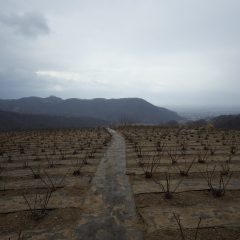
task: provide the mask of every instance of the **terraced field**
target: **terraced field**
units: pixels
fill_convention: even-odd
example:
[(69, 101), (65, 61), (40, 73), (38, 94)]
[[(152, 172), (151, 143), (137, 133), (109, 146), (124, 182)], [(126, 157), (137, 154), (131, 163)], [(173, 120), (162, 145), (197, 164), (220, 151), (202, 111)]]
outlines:
[(181, 239), (196, 239), (196, 234), (198, 239), (240, 239), (240, 153), (239, 149), (240, 137), (240, 131), (228, 131), (216, 130), (212, 128), (204, 129), (190, 129), (168, 128), (141, 126), (123, 127), (118, 130), (125, 136), (127, 147), (127, 171), (133, 191), (140, 224), (145, 233), (145, 239), (149, 240), (162, 239), (166, 240)]
[[(93, 129), (64, 130), (12, 132), (0, 134), (0, 239), (30, 239), (35, 234), (34, 239), (45, 239), (37, 236), (44, 233), (57, 232), (58, 229), (64, 229), (69, 230), (87, 209), (83, 209), (83, 204), (88, 194), (92, 179), (95, 174), (98, 165), (106, 150), (111, 139), (111, 135), (106, 129)], [(60, 239), (56, 235), (54, 239)]]
[(0, 239), (13, 240), (39, 239), (110, 240), (114, 239), (125, 240), (154, 240), (158, 239), (171, 240), (180, 239), (184, 240), (195, 239), (201, 240), (222, 239), (236, 240), (240, 238), (240, 148), (240, 131), (226, 131), (213, 129), (169, 128), (146, 126), (125, 126), (115, 130), (107, 129), (49, 130), (1, 133), (0, 144)]

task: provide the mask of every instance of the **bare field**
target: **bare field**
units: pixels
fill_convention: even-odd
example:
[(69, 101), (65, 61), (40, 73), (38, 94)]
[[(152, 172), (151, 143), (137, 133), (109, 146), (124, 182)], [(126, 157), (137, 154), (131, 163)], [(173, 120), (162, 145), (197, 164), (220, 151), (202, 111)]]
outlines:
[(137, 210), (139, 217), (139, 224), (145, 232), (145, 239), (149, 240), (162, 239), (166, 240), (181, 239), (228, 239), (235, 240), (240, 239), (240, 207), (239, 203), (240, 197), (240, 153), (239, 149), (240, 137), (240, 131), (230, 131), (216, 130), (212, 128), (206, 129), (189, 129), (167, 128), (144, 126), (133, 126), (131, 127), (123, 127), (118, 130), (125, 136), (127, 153), (127, 171), (133, 191)]
[[(125, 138), (126, 146), (122, 137), (114, 131), (105, 129), (51, 130), (15, 132), (1, 133), (0, 144), (0, 239), (92, 239), (101, 233), (112, 233), (110, 239), (129, 239), (127, 233), (140, 240), (141, 230), (146, 240), (162, 239), (167, 240), (179, 239), (186, 240), (195, 239), (202, 240), (223, 239), (236, 240), (240, 238), (240, 131), (224, 131), (211, 128), (207, 129), (190, 129), (166, 128), (147, 126), (131, 126), (117, 129)], [(131, 195), (131, 189), (133, 193), (137, 212), (137, 228), (135, 228), (134, 205)], [(126, 150), (126, 173), (131, 185), (130, 189), (125, 173), (125, 148)], [(112, 222), (109, 226), (109, 218)], [(105, 239), (104, 234), (101, 239)]]
[(77, 220), (80, 214), (84, 214), (83, 203), (88, 193), (92, 179), (111, 139), (111, 135), (104, 129), (97, 129), (59, 130), (50, 130), (0, 133), (0, 239), (25, 239), (24, 232), (31, 231), (37, 231), (42, 228), (45, 231), (52, 231), (53, 229), (70, 228)]

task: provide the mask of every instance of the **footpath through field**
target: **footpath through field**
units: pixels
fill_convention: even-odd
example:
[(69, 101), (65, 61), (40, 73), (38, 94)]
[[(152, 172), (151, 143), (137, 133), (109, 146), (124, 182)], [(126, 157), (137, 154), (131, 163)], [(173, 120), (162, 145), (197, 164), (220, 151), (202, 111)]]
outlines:
[(142, 232), (137, 229), (137, 219), (135, 209), (135, 205), (131, 188), (126, 174), (125, 140), (121, 135), (112, 129), (107, 129), (112, 135), (112, 141), (105, 154), (98, 166), (97, 172), (92, 180), (91, 185), (82, 207), (82, 213), (76, 223), (71, 227), (51, 229), (52, 231), (41, 229), (24, 232), (26, 239), (37, 240), (51, 240), (55, 239), (62, 240), (143, 240)]
[(142, 233), (136, 229), (136, 217), (135, 206), (131, 188), (126, 173), (125, 141), (123, 137), (118, 133), (112, 129), (108, 129), (112, 136), (112, 142), (105, 155), (105, 156), (101, 161), (95, 176), (92, 182), (92, 188), (89, 195), (85, 201), (86, 209), (91, 209), (85, 217), (83, 217), (78, 226), (76, 231), (79, 239), (92, 240), (123, 240), (127, 239), (132, 240), (138, 240), (142, 239)]

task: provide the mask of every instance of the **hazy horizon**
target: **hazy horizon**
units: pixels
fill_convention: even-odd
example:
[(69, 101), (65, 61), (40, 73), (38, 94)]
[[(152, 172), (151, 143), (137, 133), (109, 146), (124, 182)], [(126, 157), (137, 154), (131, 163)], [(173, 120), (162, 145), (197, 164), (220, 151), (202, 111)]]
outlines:
[(240, 18), (239, 12), (240, 2), (236, 0), (191, 1), (185, 0), (160, 1), (156, 0), (146, 1), (140, 0), (126, 1), (95, 1), (72, 1), (54, 0), (50, 1), (12, 0), (6, 1), (0, 0), (0, 98), (5, 99), (13, 99), (31, 96), (47, 97), (53, 95), (63, 98), (80, 98), (84, 99), (137, 97), (142, 98), (156, 105), (173, 109), (183, 108), (238, 108), (240, 101), (239, 88), (240, 64), (240, 29), (238, 25)]
[[(165, 108), (176, 112), (181, 116), (189, 120), (193, 120), (204, 119), (210, 118), (222, 115), (226, 115), (239, 114), (240, 112), (240, 106), (234, 105), (223, 106), (211, 105), (204, 106), (202, 105), (172, 105), (159, 105), (145, 99), (143, 100), (145, 100), (152, 104), (156, 106)], [(109, 100), (114, 99), (121, 99), (119, 98), (88, 98), (90, 99), (85, 98), (71, 97), (71, 99), (91, 100), (96, 99), (105, 99)], [(44, 96), (39, 98), (47, 98), (52, 97), (61, 98), (59, 96), (52, 95), (48, 95), (50, 96)], [(10, 100), (21, 99), (19, 98), (14, 98), (10, 99), (6, 98), (1, 98), (4, 100)], [(38, 97), (40, 96), (26, 96), (22, 98), (34, 97)], [(140, 98), (138, 97), (125, 97), (128, 98)], [(60, 99), (65, 100), (70, 98), (62, 98)]]

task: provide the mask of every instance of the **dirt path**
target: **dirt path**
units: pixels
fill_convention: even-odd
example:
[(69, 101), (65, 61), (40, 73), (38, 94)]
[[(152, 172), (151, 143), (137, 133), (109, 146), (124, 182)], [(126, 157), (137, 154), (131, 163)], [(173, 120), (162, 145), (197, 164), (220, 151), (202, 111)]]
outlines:
[(93, 240), (93, 239), (102, 240), (118, 240), (133, 239), (135, 240), (142, 239), (142, 234), (136, 228), (136, 217), (135, 206), (131, 188), (126, 175), (125, 143), (124, 139), (120, 134), (110, 128), (109, 130), (113, 137), (111, 145), (107, 151), (105, 156), (100, 163), (96, 174), (93, 180), (92, 185), (91, 194), (87, 199), (85, 204), (87, 209), (93, 208), (83, 220), (78, 227), (77, 232), (80, 239)]

